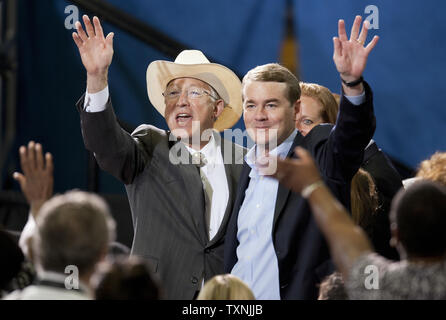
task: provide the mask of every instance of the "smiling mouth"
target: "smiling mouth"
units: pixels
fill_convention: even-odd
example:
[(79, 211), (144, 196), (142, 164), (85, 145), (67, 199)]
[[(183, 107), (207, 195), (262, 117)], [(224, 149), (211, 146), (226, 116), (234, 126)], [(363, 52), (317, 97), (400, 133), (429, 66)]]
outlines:
[(192, 120), (192, 116), (190, 114), (184, 113), (179, 113), (176, 117), (176, 121), (180, 124), (186, 124), (191, 118)]
[(181, 113), (177, 114), (177, 115), (175, 119), (180, 120), (186, 120), (192, 118), (192, 116), (190, 114), (186, 113)]

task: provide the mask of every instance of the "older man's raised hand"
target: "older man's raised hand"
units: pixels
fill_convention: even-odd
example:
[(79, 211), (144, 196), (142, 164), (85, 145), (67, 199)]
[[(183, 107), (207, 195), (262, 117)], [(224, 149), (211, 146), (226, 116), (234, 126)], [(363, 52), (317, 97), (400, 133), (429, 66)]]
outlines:
[(87, 89), (89, 93), (95, 93), (100, 91), (106, 87), (108, 83), (107, 82), (108, 69), (112, 61), (113, 53), (113, 41), (114, 33), (109, 33), (105, 39), (102, 27), (98, 18), (94, 16), (92, 24), (88, 16), (84, 14), (83, 19), (85, 26), (85, 32), (80, 22), (76, 22), (76, 26), (77, 32), (72, 32), (73, 39), (77, 46), (84, 66), (87, 72)]

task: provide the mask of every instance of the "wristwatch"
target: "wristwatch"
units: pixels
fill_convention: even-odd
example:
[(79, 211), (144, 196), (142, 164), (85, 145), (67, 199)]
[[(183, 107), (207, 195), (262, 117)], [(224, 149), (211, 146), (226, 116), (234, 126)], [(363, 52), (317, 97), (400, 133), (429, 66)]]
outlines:
[(358, 79), (350, 82), (345, 81), (341, 76), (341, 81), (348, 87), (353, 87), (363, 82), (363, 80), (364, 80), (362, 76)]

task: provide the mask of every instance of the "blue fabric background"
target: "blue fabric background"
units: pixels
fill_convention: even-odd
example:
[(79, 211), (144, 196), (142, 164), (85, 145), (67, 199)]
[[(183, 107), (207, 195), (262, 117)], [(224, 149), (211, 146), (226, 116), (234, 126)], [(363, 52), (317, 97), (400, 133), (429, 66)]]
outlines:
[[(446, 127), (446, 92), (442, 75), (446, 69), (446, 41), (444, 37), (446, 27), (443, 19), (446, 1), (383, 1), (313, 0), (309, 1), (261, 0), (235, 0), (217, 1), (195, 0), (153, 0), (149, 1), (133, 0), (122, 1), (110, 0), (109, 2), (187, 46), (198, 49), (242, 75), (257, 65), (278, 61), (285, 30), (286, 7), (292, 3), (296, 37), (299, 44), (299, 61), (302, 80), (323, 84), (337, 93), (340, 89), (340, 83), (332, 58), (333, 48), (332, 37), (337, 35), (337, 20), (344, 17), (348, 30), (356, 13), (365, 17), (364, 8), (371, 3), (379, 8), (379, 30), (370, 30), (368, 40), (377, 33), (381, 38), (370, 58), (364, 76), (374, 89), (377, 124), (375, 139), (384, 151), (409, 166), (415, 166), (437, 150), (446, 151), (445, 131)], [(76, 47), (71, 38), (71, 30), (65, 29), (65, 7), (71, 3), (64, 0), (19, 0), (19, 91), (16, 146), (10, 160), (19, 169), (16, 149), (21, 145), (33, 139), (44, 144), (44, 148), (55, 155), (55, 191), (87, 187), (87, 153), (82, 143), (78, 114), (73, 105), (85, 90), (85, 75)], [(105, 22), (103, 31), (115, 33), (114, 47), (115, 51), (109, 77), (111, 94), (118, 117), (131, 124), (150, 123), (166, 129), (164, 121), (148, 101), (145, 84), (145, 74), (148, 63), (157, 59), (171, 59)], [(108, 174), (100, 173), (100, 192), (123, 192), (123, 186)], [(235, 127), (244, 128), (241, 120)]]

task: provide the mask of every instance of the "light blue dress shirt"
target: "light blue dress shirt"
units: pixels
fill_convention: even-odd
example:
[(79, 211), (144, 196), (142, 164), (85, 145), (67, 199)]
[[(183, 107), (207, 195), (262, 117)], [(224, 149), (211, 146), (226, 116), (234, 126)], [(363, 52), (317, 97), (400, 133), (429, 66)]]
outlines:
[[(245, 193), (245, 198), (240, 210), (237, 223), (238, 227), (237, 238), (239, 242), (237, 249), (237, 256), (238, 260), (230, 273), (237, 276), (249, 285), (257, 299), (265, 300), (266, 299), (276, 300), (280, 299), (279, 273), (277, 259), (272, 240), (272, 228), (276, 201), (278, 188), (278, 181), (272, 178), (260, 175), (255, 165), (256, 149), (256, 145), (248, 151), (245, 160), (251, 168), (249, 185)], [(272, 155), (275, 155), (281, 158), (285, 158), (288, 153), (297, 134), (297, 129), (290, 136), (276, 148), (268, 152)]]

